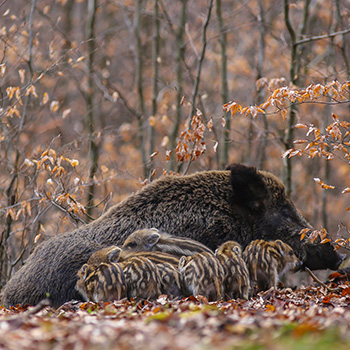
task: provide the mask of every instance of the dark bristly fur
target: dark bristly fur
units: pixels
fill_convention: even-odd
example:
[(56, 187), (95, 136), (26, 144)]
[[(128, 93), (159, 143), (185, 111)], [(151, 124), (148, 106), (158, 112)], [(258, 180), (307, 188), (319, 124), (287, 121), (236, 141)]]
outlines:
[(293, 270), (300, 266), (300, 262), (289, 245), (280, 240), (270, 241), (269, 242), (262, 240), (255, 240), (249, 244), (244, 251), (243, 256), (248, 268), (250, 276), (252, 288), (260, 290), (266, 290), (272, 287), (277, 288), (278, 276), (290, 270)]
[(210, 249), (198, 241), (183, 237), (175, 237), (165, 233), (160, 233), (155, 227), (150, 229), (144, 229), (133, 232), (125, 241), (122, 247), (124, 250), (131, 251), (159, 251), (171, 254), (176, 256), (179, 258), (182, 256), (188, 256), (203, 252), (214, 253)]
[(291, 245), (304, 264), (311, 269), (337, 268), (343, 259), (329, 243), (320, 245), (312, 243), (306, 240), (300, 241), (299, 230), (311, 226), (298, 212), (286, 195), (283, 184), (273, 174), (235, 163), (224, 171), (205, 171), (185, 176), (165, 176), (151, 183), (113, 207), (98, 219), (87, 225), (70, 232), (56, 236), (40, 244), (31, 255), (24, 266), (14, 274), (2, 291), (2, 302), (6, 306), (20, 304), (35, 304), (49, 295), (52, 305), (57, 307), (69, 300), (82, 298), (75, 288), (78, 271), (93, 252), (103, 247), (122, 244), (129, 235), (136, 230), (155, 227), (160, 231), (175, 236), (187, 237), (196, 240), (212, 249), (228, 240), (235, 240), (244, 247), (256, 238), (268, 240), (281, 239)]
[(218, 258), (223, 267), (225, 271), (225, 277), (224, 284), (225, 296), (231, 299), (236, 298), (248, 299), (249, 294), (250, 290), (250, 284), (249, 273), (246, 265), (242, 257), (242, 251), (241, 247), (237, 242), (231, 241), (227, 241), (220, 246), (215, 252), (216, 257)]
[(184, 293), (188, 295), (203, 295), (210, 301), (219, 300), (223, 298), (224, 294), (224, 289), (223, 287), (225, 272), (218, 259), (212, 253), (203, 252), (188, 257), (182, 256), (179, 262), (179, 268), (182, 285), (184, 289)]

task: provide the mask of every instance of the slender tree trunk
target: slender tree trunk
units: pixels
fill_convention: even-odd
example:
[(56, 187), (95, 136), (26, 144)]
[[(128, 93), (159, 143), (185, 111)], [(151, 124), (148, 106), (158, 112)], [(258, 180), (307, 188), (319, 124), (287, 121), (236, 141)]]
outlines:
[(143, 4), (143, 0), (137, 0), (136, 5), (136, 10), (134, 24), (134, 32), (136, 44), (136, 55), (135, 59), (136, 73), (136, 79), (137, 91), (139, 103), (139, 107), (140, 113), (138, 119), (138, 136), (140, 144), (140, 149), (143, 166), (143, 174), (144, 178), (148, 178), (147, 153), (146, 148), (144, 124), (145, 116), (145, 106), (143, 90), (143, 62), (142, 58), (143, 54), (143, 49), (141, 39), (141, 32), (142, 30), (140, 20), (141, 22), (141, 15)]
[[(160, 41), (160, 30), (159, 7), (159, 0), (155, 0), (154, 9), (155, 22), (154, 24), (155, 28), (154, 41), (154, 49), (153, 60), (154, 72), (153, 87), (152, 110), (152, 116), (156, 118), (157, 110), (158, 86), (159, 73)], [(155, 149), (154, 145), (155, 141), (154, 125), (151, 122), (149, 125), (149, 155), (152, 155)], [(153, 158), (150, 158), (149, 169), (149, 180), (151, 180), (152, 171), (152, 167), (154, 166), (153, 162)]]
[(87, 25), (87, 39), (88, 61), (88, 91), (86, 95), (87, 113), (87, 118), (89, 137), (89, 151), (90, 159), (89, 180), (90, 184), (88, 188), (87, 207), (87, 212), (88, 216), (91, 216), (94, 207), (95, 185), (94, 177), (98, 168), (99, 154), (99, 150), (95, 138), (95, 107), (96, 109), (94, 97), (95, 92), (94, 85), (94, 60), (96, 47), (95, 38), (95, 28), (97, 5), (97, 0), (88, 0), (87, 10), (88, 14)]
[(185, 53), (184, 37), (185, 29), (187, 14), (187, 0), (182, 0), (181, 14), (179, 28), (176, 34), (177, 53), (176, 64), (176, 83), (177, 87), (176, 110), (176, 117), (170, 136), (170, 149), (172, 150), (172, 154), (171, 154), (169, 167), (173, 172), (175, 169), (176, 160), (175, 154), (176, 142), (177, 138), (182, 117), (182, 108), (181, 103), (183, 96), (183, 64)]
[[(290, 21), (289, 12), (289, 0), (284, 0), (284, 13), (285, 23), (287, 28), (290, 35), (291, 45), (290, 43), (291, 49), (290, 72), (289, 73), (291, 83), (295, 84), (294, 83), (296, 80), (296, 64), (297, 56), (296, 35), (293, 27)], [(293, 130), (294, 122), (296, 114), (296, 108), (292, 105), (289, 116), (286, 136), (284, 142), (286, 149), (290, 149), (293, 141)], [(292, 187), (292, 160), (287, 157), (284, 160), (284, 171), (283, 176), (287, 194), (289, 196), (291, 195)]]
[[(321, 214), (322, 226), (327, 230), (329, 229), (328, 224), (328, 212), (327, 208), (328, 196), (328, 189), (322, 189)], [(337, 79), (336, 62), (335, 48), (334, 37), (330, 38), (329, 49), (328, 47), (329, 55), (328, 54), (329, 60), (327, 66), (332, 67), (332, 79)], [(330, 183), (331, 165), (330, 161), (326, 159), (322, 159), (324, 166), (324, 180), (327, 184)], [(324, 132), (329, 123), (329, 117), (332, 112), (332, 106), (330, 103), (326, 105), (325, 116), (323, 122), (322, 128)], [(331, 26), (330, 31), (331, 33), (336, 31), (337, 27), (337, 23), (339, 20), (338, 4), (339, 6), (338, 0), (335, 3), (335, 17), (334, 24)], [(328, 102), (332, 101), (332, 97), (328, 97)]]
[[(301, 68), (302, 46), (297, 44), (297, 36), (290, 20), (289, 11), (289, 0), (284, 0), (284, 17), (286, 26), (289, 33), (291, 42), (290, 46), (291, 46), (290, 74), (290, 81), (293, 85), (297, 85), (299, 81), (299, 73)], [(296, 105), (293, 104), (290, 109), (287, 127), (287, 131), (284, 140), (285, 149), (289, 149), (293, 147), (294, 133), (294, 126), (296, 118), (297, 109)], [(287, 194), (289, 197), (292, 192), (292, 159), (288, 157), (284, 157), (284, 169), (283, 176)], [(300, 33), (301, 38), (305, 33), (308, 19), (310, 0), (304, 0), (304, 9), (302, 27)]]
[[(226, 51), (227, 45), (227, 40), (226, 27), (222, 15), (222, 4), (221, 0), (216, 0), (216, 12), (220, 34), (219, 39), (221, 51), (221, 90), (222, 104), (228, 103), (229, 95), (227, 76), (227, 55)], [(223, 131), (222, 140), (219, 144), (218, 152), (220, 152), (220, 160), (219, 167), (223, 169), (228, 163), (229, 157), (229, 151), (231, 143), (230, 137), (231, 121), (230, 113), (225, 113), (224, 117), (225, 123), (224, 129)]]
[[(342, 34), (342, 41), (341, 50), (346, 69), (346, 72), (347, 80), (350, 81), (350, 59), (348, 56), (347, 52), (347, 48), (349, 43), (346, 34)], [(341, 31), (345, 30), (346, 29), (344, 25), (343, 19), (341, 13), (340, 4), (340, 0), (336, 0), (335, 2), (336, 8), (337, 20), (339, 23)], [(350, 103), (348, 107), (350, 114)], [(349, 95), (350, 93), (350, 86), (349, 88)]]
[[(258, 0), (259, 13), (258, 18), (258, 27), (260, 36), (259, 47), (259, 54), (257, 72), (257, 80), (263, 77), (263, 67), (265, 56), (265, 35), (263, 19), (264, 19), (264, 11), (263, 7), (262, 0)], [(262, 113), (262, 117), (264, 126), (264, 131), (258, 154), (258, 168), (263, 169), (266, 156), (265, 154), (268, 138), (268, 123), (266, 115)], [(257, 97), (257, 104), (260, 105), (264, 100), (265, 95), (262, 87), (258, 92)]]

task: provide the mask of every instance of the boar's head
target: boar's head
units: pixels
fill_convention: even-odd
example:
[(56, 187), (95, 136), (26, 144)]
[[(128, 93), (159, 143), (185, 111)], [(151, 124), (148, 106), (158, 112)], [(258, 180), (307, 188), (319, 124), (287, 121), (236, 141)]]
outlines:
[(231, 171), (231, 182), (233, 189), (233, 201), (236, 212), (245, 217), (245, 221), (251, 226), (251, 240), (256, 239), (274, 240), (279, 239), (289, 244), (293, 249), (298, 258), (301, 260), (304, 266), (314, 270), (319, 269), (337, 269), (344, 259), (344, 256), (335, 251), (330, 243), (322, 244), (312, 243), (306, 239), (301, 242), (299, 233), (303, 228), (313, 228), (302, 215), (297, 210), (291, 200), (287, 197), (283, 183), (271, 173), (257, 170), (253, 167), (249, 167), (238, 164), (234, 164), (228, 167)]

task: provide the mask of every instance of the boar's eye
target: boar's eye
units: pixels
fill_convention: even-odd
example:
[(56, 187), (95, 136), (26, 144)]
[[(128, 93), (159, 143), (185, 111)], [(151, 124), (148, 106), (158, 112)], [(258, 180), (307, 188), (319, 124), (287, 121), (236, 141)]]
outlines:
[(255, 214), (260, 215), (262, 215), (264, 212), (265, 206), (263, 202), (255, 201), (254, 201), (250, 203), (250, 211)]
[(282, 216), (284, 216), (286, 218), (291, 218), (292, 214), (291, 210), (288, 208), (282, 208), (281, 211)]

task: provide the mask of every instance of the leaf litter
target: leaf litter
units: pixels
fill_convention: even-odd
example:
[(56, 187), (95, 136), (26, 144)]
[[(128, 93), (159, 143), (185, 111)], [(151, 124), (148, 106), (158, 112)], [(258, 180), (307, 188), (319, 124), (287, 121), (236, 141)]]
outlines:
[(154, 301), (121, 300), (108, 303), (80, 302), (68, 302), (56, 310), (44, 303), (35, 307), (0, 307), (0, 349), (85, 349), (153, 349), (177, 350), (182, 349), (237, 349), (235, 348), (299, 349), (295, 342), (301, 342), (301, 347), (308, 341), (322, 349), (322, 340), (328, 344), (329, 338), (341, 349), (346, 349), (350, 340), (350, 286), (347, 272), (336, 272), (329, 276), (329, 281), (323, 285), (302, 286), (294, 290), (290, 288), (272, 289), (262, 292), (249, 300), (235, 300), (210, 302), (203, 296), (189, 297), (179, 300), (170, 300), (164, 294)]

